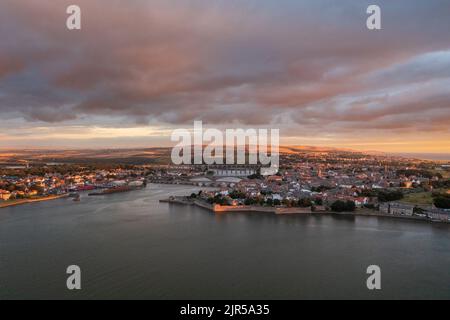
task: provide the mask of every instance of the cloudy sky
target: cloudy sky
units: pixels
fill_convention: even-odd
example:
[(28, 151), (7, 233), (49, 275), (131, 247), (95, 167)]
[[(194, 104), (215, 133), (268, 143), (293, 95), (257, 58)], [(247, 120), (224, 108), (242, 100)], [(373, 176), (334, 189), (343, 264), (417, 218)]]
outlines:
[[(261, 127), (279, 128), (283, 144), (333, 146), (359, 149), (402, 152), (450, 152), (450, 0), (352, 0), (100, 0), (0, 0), (0, 148), (45, 147), (144, 147), (170, 145), (170, 132), (175, 128), (192, 128), (194, 120), (202, 120), (207, 126), (220, 128)], [(80, 5), (82, 12), (82, 31), (69, 31), (66, 27), (66, 7), (71, 4)], [(382, 31), (369, 31), (366, 26), (368, 4), (378, 4), (382, 10)]]

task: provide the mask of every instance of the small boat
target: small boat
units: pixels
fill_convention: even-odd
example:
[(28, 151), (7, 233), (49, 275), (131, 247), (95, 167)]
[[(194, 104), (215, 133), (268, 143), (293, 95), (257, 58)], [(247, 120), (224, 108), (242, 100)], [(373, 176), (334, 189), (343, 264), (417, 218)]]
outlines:
[(69, 193), (68, 197), (73, 199), (73, 201), (80, 201), (80, 194), (75, 192), (71, 192), (73, 193)]

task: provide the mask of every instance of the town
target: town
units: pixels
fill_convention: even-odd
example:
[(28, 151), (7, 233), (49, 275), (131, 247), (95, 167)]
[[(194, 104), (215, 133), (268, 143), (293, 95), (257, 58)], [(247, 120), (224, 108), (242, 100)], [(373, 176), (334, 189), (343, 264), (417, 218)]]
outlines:
[(323, 150), (304, 151), (295, 149), (284, 148), (280, 155), (280, 168), (277, 174), (269, 176), (261, 176), (261, 165), (205, 165), (139, 164), (57, 164), (51, 163), (27, 166), (3, 166), (0, 170), (0, 207), (32, 201), (51, 199), (104, 188), (100, 195), (132, 190), (143, 187), (148, 183), (161, 184), (188, 185), (201, 187), (201, 192), (162, 200), (167, 202), (198, 205), (216, 212), (273, 212), (279, 214), (313, 214), (330, 213), (348, 215), (366, 215), (389, 216), (431, 221), (450, 222), (450, 165), (446, 162), (437, 162), (343, 151)]

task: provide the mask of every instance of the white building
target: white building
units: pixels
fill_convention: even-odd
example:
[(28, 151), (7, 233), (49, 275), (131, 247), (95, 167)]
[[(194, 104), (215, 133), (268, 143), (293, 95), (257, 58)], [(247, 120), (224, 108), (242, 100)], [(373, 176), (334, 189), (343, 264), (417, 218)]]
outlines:
[(397, 202), (386, 202), (388, 203), (384, 203), (380, 204), (379, 211), (383, 213), (388, 214), (397, 215), (412, 216), (414, 212), (414, 205), (405, 204)]
[(8, 191), (4, 190), (0, 190), (0, 200), (6, 201), (10, 199), (11, 195), (12, 194)]
[(257, 173), (257, 169), (256, 167), (248, 166), (232, 166), (225, 165), (221, 166), (214, 166), (209, 168), (209, 171), (212, 171), (214, 174), (214, 176), (221, 177), (246, 177)]

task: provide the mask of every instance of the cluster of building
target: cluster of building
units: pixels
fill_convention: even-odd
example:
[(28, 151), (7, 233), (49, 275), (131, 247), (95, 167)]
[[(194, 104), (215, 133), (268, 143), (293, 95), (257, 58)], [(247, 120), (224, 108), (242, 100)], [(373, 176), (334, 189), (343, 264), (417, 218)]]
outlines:
[[(205, 187), (213, 187), (213, 190), (205, 189), (201, 196), (205, 199), (218, 198), (230, 205), (242, 205), (246, 203), (272, 204), (280, 204), (284, 206), (294, 206), (305, 203), (303, 199), (309, 199), (313, 205), (321, 209), (328, 208), (337, 201), (353, 202), (356, 208), (365, 208), (379, 210), (380, 214), (406, 216), (424, 217), (434, 220), (449, 221), (449, 210), (439, 209), (431, 205), (421, 206), (404, 203), (400, 201), (393, 201), (379, 200), (379, 191), (391, 192), (396, 191), (402, 194), (417, 192), (432, 192), (435, 184), (445, 179), (433, 169), (439, 164), (428, 164), (424, 170), (424, 162), (412, 160), (408, 161), (392, 158), (373, 156), (356, 157), (352, 154), (347, 155), (324, 153), (320, 154), (290, 155), (281, 160), (282, 166), (276, 176), (258, 176), (259, 167), (255, 166), (183, 166), (168, 167), (156, 174), (155, 182), (161, 182), (179, 184), (189, 184)], [(439, 169), (448, 170), (443, 165)], [(240, 198), (231, 196), (238, 194)]]
[(257, 205), (276, 205), (290, 207), (310, 205), (325, 210), (337, 202), (352, 202), (356, 208), (378, 209), (380, 214), (391, 215), (424, 217), (436, 220), (449, 220), (449, 211), (430, 206), (419, 206), (388, 199), (380, 200), (379, 192), (394, 190), (403, 194), (420, 191), (431, 192), (435, 186), (449, 186), (449, 180), (438, 173), (450, 170), (448, 166), (427, 162), (341, 152), (304, 152), (306, 153), (284, 154), (280, 158), (281, 168), (275, 176), (260, 176), (261, 167), (256, 165), (177, 165), (150, 165), (132, 166), (128, 169), (119, 168), (111, 169), (89, 169), (81, 167), (58, 173), (48, 170), (41, 174), (29, 175), (0, 175), (0, 201), (7, 201), (11, 199), (44, 195), (56, 195), (74, 191), (92, 190), (98, 188), (108, 188), (145, 181), (162, 184), (184, 184), (204, 187), (204, 192), (200, 195), (204, 200), (219, 199), (231, 205), (243, 205), (249, 203)]
[(387, 202), (383, 203), (380, 203), (379, 208), (380, 213), (387, 215), (397, 216), (412, 217), (420, 217), (434, 221), (450, 222), (450, 210), (442, 209), (437, 208), (433, 206), (420, 206), (399, 202)]
[(16, 199), (30, 198), (44, 196), (65, 194), (71, 192), (91, 190), (101, 188), (108, 188), (125, 185), (141, 184), (145, 178), (145, 171), (143, 168), (126, 170), (122, 169), (98, 170), (90, 170), (80, 167), (77, 172), (57, 173), (56, 172), (30, 175), (25, 175), (21, 174), (15, 175), (4, 175), (0, 176), (0, 201), (6, 201)]

